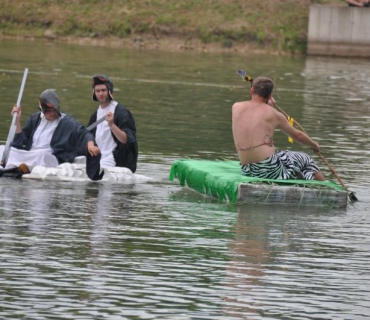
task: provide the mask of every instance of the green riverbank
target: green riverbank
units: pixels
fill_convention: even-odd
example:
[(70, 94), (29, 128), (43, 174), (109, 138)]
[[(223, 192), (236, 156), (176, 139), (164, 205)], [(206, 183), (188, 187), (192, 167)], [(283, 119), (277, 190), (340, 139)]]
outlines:
[(345, 0), (192, 0), (119, 0), (114, 2), (106, 0), (70, 0), (66, 1), (54, 0), (0, 0), (0, 5), (3, 9), (0, 13), (0, 37), (39, 39), (47, 39), (51, 41), (63, 41), (80, 44), (165, 50), (171, 51), (182, 50), (190, 50), (208, 52), (216, 52), (223, 51), (239, 53), (254, 52), (264, 52), (274, 54), (304, 54), (306, 50), (309, 7), (313, 4), (346, 6)]

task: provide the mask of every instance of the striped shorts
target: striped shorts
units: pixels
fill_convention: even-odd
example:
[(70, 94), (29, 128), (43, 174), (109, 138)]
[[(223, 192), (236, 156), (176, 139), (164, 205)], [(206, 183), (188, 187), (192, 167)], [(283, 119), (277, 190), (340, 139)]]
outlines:
[(241, 165), (241, 173), (246, 176), (268, 179), (280, 179), (284, 180), (302, 178), (302, 177), (306, 180), (314, 180), (314, 173), (319, 171), (318, 167), (311, 157), (305, 153), (286, 150), (276, 150), (274, 154), (268, 158), (258, 163), (256, 163)]

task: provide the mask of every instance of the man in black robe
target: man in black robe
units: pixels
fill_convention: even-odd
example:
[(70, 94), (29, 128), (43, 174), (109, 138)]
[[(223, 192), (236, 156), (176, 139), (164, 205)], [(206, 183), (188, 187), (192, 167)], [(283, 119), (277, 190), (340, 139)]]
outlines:
[(86, 156), (86, 172), (90, 179), (95, 180), (101, 180), (105, 171), (100, 171), (100, 151), (95, 142), (94, 136), (82, 125), (69, 115), (61, 112), (60, 107), (59, 99), (55, 91), (51, 89), (47, 89), (40, 94), (39, 105), (40, 110), (29, 117), (24, 127), (21, 126), (21, 106), (13, 106), (12, 114), (17, 111), (16, 124), (17, 128), (7, 164), (8, 168), (19, 167), (22, 173), (29, 173), (35, 165), (40, 165), (48, 167), (55, 167), (62, 163), (68, 162), (72, 163), (77, 156)]
[(138, 145), (136, 135), (136, 128), (135, 121), (130, 111), (125, 107), (113, 99), (113, 83), (106, 75), (94, 75), (92, 81), (92, 96), (94, 101), (98, 101), (100, 104), (98, 108), (92, 115), (88, 124), (89, 125), (97, 121), (97, 119), (105, 118), (106, 121), (101, 122), (96, 128), (92, 129), (96, 142), (101, 151), (102, 156), (100, 163), (102, 167), (124, 167), (128, 168), (134, 173), (137, 167), (138, 149)]

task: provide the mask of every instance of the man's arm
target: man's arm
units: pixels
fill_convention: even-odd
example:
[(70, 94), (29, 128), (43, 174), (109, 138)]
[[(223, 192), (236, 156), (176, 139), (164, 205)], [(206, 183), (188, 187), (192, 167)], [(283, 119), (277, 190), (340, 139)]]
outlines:
[(134, 119), (132, 115), (129, 110), (118, 104), (116, 108), (115, 112), (113, 116), (113, 121), (114, 125), (112, 125), (111, 130), (114, 136), (120, 143), (125, 144), (136, 144), (136, 128)]
[(110, 112), (106, 114), (106, 119), (110, 128), (110, 129), (114, 135), (121, 143), (126, 144), (127, 142), (127, 134), (117, 126), (114, 122), (114, 115)]
[(346, 0), (347, 3), (352, 5), (355, 6), (359, 7), (363, 7), (364, 5), (361, 1), (355, 0)]
[(20, 120), (21, 118), (21, 106), (19, 106), (15, 105), (12, 110), (11, 115), (13, 116), (14, 113), (17, 112), (17, 115), (16, 119), (15, 124), (17, 128), (16, 129), (16, 133), (20, 133), (22, 132), (22, 128)]
[(92, 156), (96, 156), (100, 154), (100, 149), (95, 145), (94, 141), (88, 141), (87, 144), (87, 149), (90, 155)]
[(295, 140), (300, 143), (306, 145), (310, 146), (315, 152), (320, 152), (320, 148), (319, 145), (306, 134), (303, 132), (296, 129), (292, 126), (290, 125), (288, 121), (283, 114), (275, 110), (278, 118), (278, 126), (282, 131)]

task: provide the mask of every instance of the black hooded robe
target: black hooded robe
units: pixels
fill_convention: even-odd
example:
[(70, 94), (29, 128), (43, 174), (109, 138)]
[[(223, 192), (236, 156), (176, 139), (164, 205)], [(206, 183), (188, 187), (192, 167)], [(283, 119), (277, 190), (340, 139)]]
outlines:
[[(134, 119), (131, 113), (128, 109), (121, 105), (117, 104), (115, 109), (114, 116), (114, 124), (127, 134), (127, 143), (125, 144), (121, 143), (111, 132), (113, 138), (117, 145), (116, 149), (113, 152), (113, 154), (117, 167), (125, 167), (130, 169), (134, 173), (137, 167), (138, 151), (138, 145), (136, 137), (136, 127)], [(97, 121), (97, 109), (92, 115), (89, 121), (88, 126)], [(95, 137), (96, 131), (96, 127), (90, 131)]]

